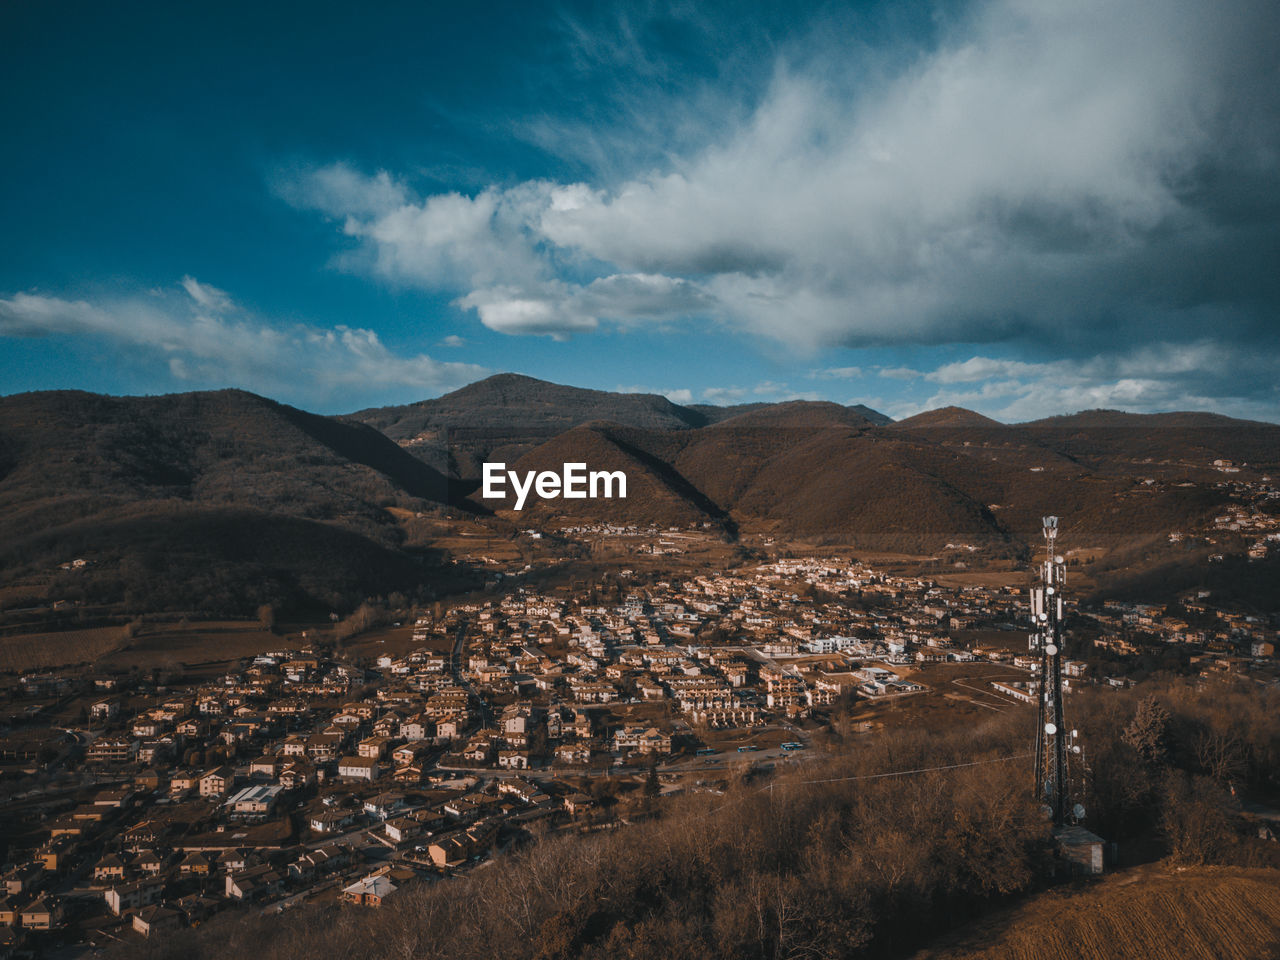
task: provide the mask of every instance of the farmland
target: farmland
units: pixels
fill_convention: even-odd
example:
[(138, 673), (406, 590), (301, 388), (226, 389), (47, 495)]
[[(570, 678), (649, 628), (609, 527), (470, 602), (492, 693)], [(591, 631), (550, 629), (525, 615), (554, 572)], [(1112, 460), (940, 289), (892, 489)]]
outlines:
[(18, 673), (94, 662), (122, 647), (127, 642), (121, 627), (101, 627), (88, 629), (27, 634), (0, 638), (0, 671)]

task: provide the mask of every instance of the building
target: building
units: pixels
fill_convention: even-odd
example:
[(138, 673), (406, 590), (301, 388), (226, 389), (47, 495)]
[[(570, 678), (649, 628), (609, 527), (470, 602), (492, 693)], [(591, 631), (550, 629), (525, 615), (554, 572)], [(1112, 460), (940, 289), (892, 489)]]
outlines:
[(343, 778), (358, 780), (372, 781), (378, 779), (380, 772), (378, 759), (370, 757), (349, 756), (340, 759), (338, 769), (338, 775)]
[(1103, 840), (1083, 827), (1079, 826), (1064, 826), (1054, 829), (1054, 836), (1060, 855), (1071, 864), (1072, 872), (1087, 875), (1100, 875), (1104, 869)]
[(199, 796), (204, 797), (220, 796), (227, 793), (233, 785), (235, 776), (233, 767), (227, 766), (221, 766), (207, 772), (199, 778), (198, 783)]
[(364, 878), (343, 889), (342, 898), (345, 902), (368, 907), (380, 907), (385, 900), (396, 892), (398, 888), (385, 873)]
[(277, 785), (258, 785), (243, 787), (224, 802), (233, 816), (248, 818), (264, 818), (272, 812), (283, 788)]

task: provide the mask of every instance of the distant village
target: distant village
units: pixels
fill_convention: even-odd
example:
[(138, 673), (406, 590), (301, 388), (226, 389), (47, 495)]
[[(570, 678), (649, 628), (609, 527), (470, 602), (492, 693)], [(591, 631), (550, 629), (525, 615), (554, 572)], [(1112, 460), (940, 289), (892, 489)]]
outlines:
[[(861, 562), (807, 556), (643, 582), (629, 569), (585, 591), (536, 592), (513, 581), (504, 593), (423, 613), (384, 652), (344, 645), (323, 634), (240, 661), (219, 674), (73, 671), (8, 679), (0, 754), (10, 838), (0, 910), (0, 953), (52, 943), (92, 945), (160, 936), (228, 909), (282, 910), (304, 900), (330, 898), (360, 909), (381, 907), (406, 887), (476, 868), (502, 850), (549, 831), (616, 828), (668, 792), (722, 788), (724, 779), (757, 764), (799, 762), (821, 750), (814, 733), (834, 716), (872, 703), (910, 703), (929, 694), (950, 664), (998, 665), (1001, 670), (950, 694), (1017, 709), (1036, 698), (1036, 659), (1026, 653), (1025, 589), (944, 585), (926, 577), (893, 576)], [(1064, 667), (1068, 686), (1132, 683), (1127, 661), (1146, 652), (1176, 650), (1185, 668), (1206, 677), (1232, 673), (1277, 683), (1274, 624), (1216, 607), (1212, 596), (1197, 591), (1170, 607), (1118, 602), (1072, 611), (1073, 633), (1081, 637)]]

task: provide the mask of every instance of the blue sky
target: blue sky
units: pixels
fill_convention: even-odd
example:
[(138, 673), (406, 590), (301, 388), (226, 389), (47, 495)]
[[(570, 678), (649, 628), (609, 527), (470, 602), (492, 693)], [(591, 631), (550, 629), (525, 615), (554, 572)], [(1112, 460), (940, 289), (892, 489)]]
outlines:
[(504, 370), (577, 385), (662, 392), (681, 402), (743, 402), (808, 397), (872, 405), (896, 417), (953, 402), (1010, 421), (1101, 406), (1143, 411), (1197, 408), (1280, 421), (1280, 111), (1274, 3), (1002, 0), (962, 4), (403, 4), (95, 4), (17, 1), (0, 6), (0, 95), (8, 133), (0, 157), (0, 393), (57, 388), (145, 394), (235, 385), (326, 413), (422, 399)]

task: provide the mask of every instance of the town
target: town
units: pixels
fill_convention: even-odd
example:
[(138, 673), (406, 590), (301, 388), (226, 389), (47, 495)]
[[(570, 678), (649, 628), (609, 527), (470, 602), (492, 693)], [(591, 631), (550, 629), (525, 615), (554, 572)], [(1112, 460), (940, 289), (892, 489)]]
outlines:
[[(355, 909), (380, 907), (405, 887), (480, 868), (504, 850), (556, 831), (612, 830), (644, 816), (669, 793), (723, 790), (730, 779), (750, 777), (833, 750), (837, 728), (855, 737), (899, 725), (1032, 708), (1037, 659), (1027, 654), (1025, 585), (896, 573), (850, 556), (811, 555), (744, 563), (718, 571), (698, 566), (616, 570), (592, 582), (538, 591), (512, 575), (483, 594), (416, 612), (411, 620), (343, 637), (331, 624), (283, 632), (276, 645), (230, 661), (128, 671), (79, 668), (9, 677), (0, 754), (9, 845), (0, 930), (9, 947), (59, 943), (89, 946), (160, 936), (228, 909), (282, 910), (304, 901), (333, 899)], [(1277, 683), (1274, 624), (1217, 605), (1209, 591), (1196, 591), (1167, 606), (1111, 601), (1069, 611), (1075, 643), (1064, 666), (1068, 691), (1083, 684), (1126, 686), (1153, 660), (1207, 678), (1231, 673)]]

